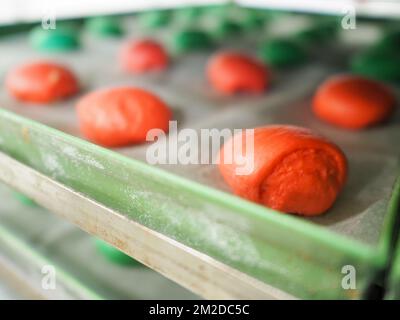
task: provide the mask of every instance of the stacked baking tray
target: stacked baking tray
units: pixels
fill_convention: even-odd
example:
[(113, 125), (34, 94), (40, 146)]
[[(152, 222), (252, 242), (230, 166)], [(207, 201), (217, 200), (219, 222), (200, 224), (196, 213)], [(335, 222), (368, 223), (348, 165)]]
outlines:
[[(79, 299), (196, 299), (196, 296), (153, 271), (139, 264), (116, 264), (108, 260), (98, 252), (94, 238), (74, 226), (42, 208), (35, 206), (27, 206), (19, 202), (11, 190), (0, 184), (0, 193), (2, 200), (0, 204), (0, 276), (14, 287), (17, 282), (17, 289), (23, 298)], [(54, 285), (50, 286), (47, 278), (54, 269)]]
[(400, 299), (400, 236), (397, 242), (397, 244), (394, 250), (393, 258), (391, 267), (388, 279), (388, 284), (387, 286), (388, 288), (386, 296), (387, 299)]
[[(260, 97), (224, 97), (211, 90), (204, 76), (204, 66), (212, 51), (174, 56), (172, 67), (164, 74), (139, 77), (123, 74), (114, 63), (121, 40), (96, 38), (85, 34), (83, 49), (77, 52), (48, 56), (68, 65), (76, 71), (83, 84), (83, 93), (104, 86), (128, 84), (149, 89), (161, 96), (173, 109), (179, 128), (246, 128), (272, 123), (286, 123), (309, 127), (323, 134), (340, 146), (349, 158), (350, 174), (345, 190), (333, 208), (324, 216), (308, 219), (282, 214), (231, 195), (214, 165), (161, 165), (157, 167), (146, 164), (147, 145), (107, 150), (83, 140), (77, 127), (74, 109), (75, 99), (48, 107), (36, 108), (15, 102), (2, 89), (0, 98), (0, 149), (5, 154), (0, 157), (1, 179), (87, 231), (104, 239), (149, 266), (205, 297), (263, 298), (268, 297), (330, 298), (366, 298), (374, 284), (379, 286), (389, 262), (389, 254), (394, 242), (394, 226), (398, 216), (397, 203), (399, 184), (395, 182), (399, 172), (399, 112), (385, 125), (362, 132), (350, 132), (336, 129), (317, 120), (310, 111), (310, 98), (317, 85), (325, 78), (343, 70), (341, 61), (324, 61), (321, 48), (309, 64), (289, 71), (275, 72), (270, 90)], [(0, 44), (2, 77), (12, 65), (40, 57), (29, 46), (24, 35), (5, 39)], [(228, 41), (219, 46), (253, 52), (259, 38), (268, 38), (268, 30), (282, 30), (270, 25), (265, 34), (251, 35), (238, 41)], [(125, 22), (132, 38), (147, 35), (128, 17)], [(356, 288), (343, 285), (349, 266), (356, 271)], [(171, 28), (152, 35), (168, 43), (175, 29)]]

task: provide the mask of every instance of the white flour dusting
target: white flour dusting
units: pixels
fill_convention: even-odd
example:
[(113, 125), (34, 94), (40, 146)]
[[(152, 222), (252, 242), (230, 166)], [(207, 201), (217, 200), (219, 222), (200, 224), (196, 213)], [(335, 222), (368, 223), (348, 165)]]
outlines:
[(70, 157), (75, 163), (75, 165), (78, 161), (82, 161), (86, 163), (99, 169), (104, 170), (104, 166), (99, 162), (91, 157), (87, 155), (85, 155), (79, 152), (79, 150), (71, 146), (65, 146), (62, 150), (63, 153)]
[[(137, 208), (143, 207), (141, 219), (145, 220), (148, 227), (152, 228), (161, 224), (154, 220), (154, 214), (146, 215), (146, 205), (156, 202), (159, 211), (160, 220), (167, 222), (162, 224), (162, 230), (158, 231), (175, 238), (179, 241), (182, 241), (187, 245), (199, 248), (204, 247), (212, 248), (228, 260), (245, 264), (249, 266), (261, 268), (267, 268), (281, 273), (283, 269), (262, 259), (258, 250), (251, 238), (244, 233), (236, 230), (232, 226), (225, 225), (215, 219), (219, 216), (212, 217), (210, 213), (204, 213), (216, 211), (206, 208), (190, 208), (190, 212), (183, 212), (186, 210), (182, 206), (178, 206), (176, 202), (172, 203), (170, 198), (160, 194), (146, 191), (134, 191), (129, 188), (125, 191), (136, 203)], [(191, 235), (186, 239), (182, 239), (182, 235), (186, 233), (188, 229)], [(143, 204), (137, 203), (141, 200)], [(156, 201), (154, 197), (158, 198)]]
[(44, 153), (46, 154), (41, 154), (42, 160), (45, 166), (50, 172), (52, 176), (57, 177), (62, 176), (66, 173), (65, 172), (62, 166), (59, 162), (57, 158), (54, 154), (48, 153)]

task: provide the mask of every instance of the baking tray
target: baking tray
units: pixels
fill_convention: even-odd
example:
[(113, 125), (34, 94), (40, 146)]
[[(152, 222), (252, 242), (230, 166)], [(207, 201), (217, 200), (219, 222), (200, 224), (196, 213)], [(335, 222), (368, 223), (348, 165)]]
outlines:
[[(39, 295), (53, 299), (199, 299), (195, 295), (143, 265), (122, 266), (109, 261), (97, 251), (94, 238), (73, 225), (40, 207), (28, 207), (17, 200), (13, 191), (4, 185), (0, 185), (0, 196), (2, 200), (0, 204), (0, 257), (17, 265), (13, 270), (19, 270), (28, 278), (28, 282)], [(44, 290), (41, 285), (43, 276), (42, 268), (49, 265), (54, 266), (56, 273), (56, 290)]]
[(313, 0), (315, 1), (305, 1), (275, 0), (239, 0), (235, 3), (247, 7), (263, 8), (281, 10), (299, 12), (310, 12), (337, 15), (342, 15), (344, 10), (351, 10), (348, 8), (354, 8), (358, 17), (389, 18), (398, 20), (400, 7), (398, 2), (394, 0), (379, 1), (367, 0), (362, 2), (358, 1), (350, 0), (332, 2)]
[[(320, 132), (338, 144), (349, 157), (350, 177), (345, 189), (333, 208), (323, 217), (308, 219), (281, 214), (231, 195), (214, 165), (186, 166), (166, 165), (159, 168), (143, 163), (147, 145), (111, 150), (107, 150), (82, 140), (77, 129), (74, 108), (76, 98), (50, 107), (36, 108), (16, 103), (3, 90), (0, 94), (0, 105), (8, 110), (0, 110), (0, 149), (21, 162), (137, 222), (163, 234), (268, 284), (301, 298), (364, 298), (371, 284), (379, 281), (378, 277), (387, 266), (396, 212), (390, 209), (392, 190), (399, 172), (399, 111), (387, 125), (362, 132), (349, 132), (336, 129), (322, 123), (313, 117), (310, 111), (310, 98), (317, 85), (327, 76), (342, 71), (338, 65), (316, 60), (301, 68), (273, 74), (273, 85), (267, 93), (260, 97), (224, 97), (210, 90), (204, 76), (204, 64), (211, 52), (176, 56), (169, 71), (163, 74), (138, 77), (124, 74), (113, 64), (120, 39), (99, 39), (84, 34), (84, 49), (78, 52), (48, 56), (70, 66), (76, 71), (83, 84), (83, 93), (99, 87), (122, 84), (134, 85), (150, 89), (166, 100), (172, 107), (180, 128), (241, 128), (274, 123), (286, 123), (306, 126)], [(0, 44), (1, 59), (0, 74), (20, 62), (44, 56), (33, 52), (23, 36), (10, 38)], [(345, 291), (341, 285), (344, 275), (341, 268), (346, 265), (355, 266), (357, 273), (357, 289)], [(240, 41), (227, 41), (223, 46), (252, 51), (258, 39), (250, 36)], [(128, 18), (125, 24), (137, 32), (130, 34), (132, 38), (145, 34)], [(152, 35), (170, 41), (169, 30)], [(267, 30), (259, 36), (269, 36)]]
[[(385, 296), (386, 299), (396, 299), (396, 300), (400, 299), (400, 220), (397, 220), (394, 228), (393, 237), (398, 240), (393, 244), (393, 250), (391, 253), (391, 263), (388, 274), (387, 279), (387, 288)], [(400, 213), (400, 197), (398, 197), (397, 200), (392, 203), (393, 209)], [(399, 189), (397, 192), (400, 193)]]
[(387, 299), (392, 299), (399, 300), (400, 298), (400, 253), (399, 246), (397, 246), (397, 248), (394, 260), (389, 278), (388, 288), (386, 296)]

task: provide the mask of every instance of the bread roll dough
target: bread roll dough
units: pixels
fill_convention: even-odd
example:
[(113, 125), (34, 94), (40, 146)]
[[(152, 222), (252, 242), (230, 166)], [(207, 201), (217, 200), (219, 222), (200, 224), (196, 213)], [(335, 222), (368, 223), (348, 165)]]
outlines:
[(146, 40), (142, 40), (134, 42), (128, 42), (123, 46), (120, 54), (120, 58), (121, 64), (124, 69), (129, 72), (136, 73), (142, 73), (152, 71), (162, 70), (166, 68), (168, 64), (168, 56), (166, 52), (162, 46), (158, 43), (152, 40), (144, 39)]
[(106, 259), (113, 263), (120, 265), (127, 266), (142, 266), (138, 261), (132, 258), (118, 249), (114, 247), (101, 239), (95, 238), (95, 244), (98, 252), (103, 255)]
[(381, 43), (370, 48), (365, 51), (355, 55), (351, 58), (350, 67), (353, 72), (359, 75), (379, 80), (385, 81), (400, 82), (400, 62), (399, 49), (396, 49), (384, 43)]
[(160, 129), (167, 133), (172, 113), (168, 106), (159, 98), (155, 95), (145, 90), (132, 87), (119, 87), (115, 88), (105, 89), (95, 91), (85, 96), (78, 101), (76, 109), (81, 131), (89, 140), (102, 145), (110, 147), (114, 147), (145, 142), (147, 133), (151, 129)]
[(351, 129), (362, 129), (380, 123), (388, 118), (392, 112), (395, 104), (395, 97), (389, 89), (379, 82), (358, 76), (348, 75), (342, 75), (330, 78), (323, 83), (318, 89), (314, 97), (313, 104), (313, 108), (314, 112), (317, 116), (325, 121), (340, 127)]
[(86, 29), (91, 32), (100, 36), (109, 37), (118, 37), (123, 35), (123, 29), (120, 21), (117, 17), (113, 16), (97, 16), (99, 17), (94, 17), (86, 19), (85, 25)]
[(234, 20), (232, 19), (225, 18), (225, 19), (218, 20), (216, 21), (216, 25), (211, 31), (212, 35), (216, 38), (225, 38), (225, 37), (238, 35), (242, 30), (242, 28), (240, 24)]
[(298, 65), (305, 61), (307, 57), (305, 50), (295, 41), (288, 39), (282, 39), (279, 38), (275, 39), (269, 40), (262, 44), (259, 52), (260, 58), (264, 61), (269, 65), (279, 67), (284, 67)]
[[(236, 135), (221, 148), (219, 169), (224, 179), (231, 188), (235, 194), (247, 199), (284, 212), (308, 216), (313, 216), (322, 214), (332, 206), (339, 193), (342, 189), (347, 175), (347, 163), (345, 155), (338, 147), (324, 138), (304, 128), (282, 125), (273, 125), (254, 129), (254, 152), (242, 152), (246, 147), (246, 140), (243, 133)], [(236, 170), (243, 165), (243, 156), (250, 161), (254, 156), (254, 168), (250, 174), (238, 175)], [(242, 144), (242, 148), (238, 147), (233, 147)], [(229, 154), (233, 155), (230, 159)]]
[(78, 81), (72, 72), (65, 67), (55, 63), (44, 61), (40, 61), (20, 66), (10, 71), (6, 77), (5, 83), (9, 93), (17, 99), (25, 102), (42, 103), (50, 103), (70, 96), (78, 92)]
[(39, 51), (48, 52), (63, 52), (75, 50), (79, 49), (81, 45), (80, 40), (79, 33), (80, 33), (78, 29), (65, 24), (59, 26), (59, 23), (57, 23), (57, 29), (45, 29), (41, 26), (35, 27), (30, 33), (30, 40), (32, 47)]
[(163, 9), (161, 10), (152, 10), (148, 11), (148, 10), (139, 13), (139, 19), (141, 26), (142, 26), (149, 29), (158, 29), (166, 26), (172, 21), (172, 17), (171, 12), (172, 11)]
[(226, 94), (234, 94), (239, 92), (256, 93), (262, 93), (268, 85), (268, 75), (267, 68), (260, 62), (250, 57), (240, 53), (232, 52), (223, 52), (217, 54), (210, 59), (207, 68), (207, 75), (210, 82), (216, 90)]
[(208, 49), (213, 46), (213, 42), (210, 36), (206, 32), (192, 28), (188, 28), (190, 29), (180, 31), (174, 35), (173, 42), (173, 47), (177, 53), (183, 53), (192, 51)]

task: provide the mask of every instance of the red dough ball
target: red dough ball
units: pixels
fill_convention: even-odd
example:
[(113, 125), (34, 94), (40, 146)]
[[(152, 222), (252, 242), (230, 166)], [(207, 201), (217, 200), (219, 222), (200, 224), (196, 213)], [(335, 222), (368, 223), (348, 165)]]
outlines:
[(16, 68), (10, 72), (6, 77), (5, 83), (8, 90), (12, 96), (21, 101), (37, 103), (48, 103), (63, 99), (72, 95), (78, 92), (78, 81), (72, 72), (65, 67), (55, 63), (40, 61), (42, 62), (29, 63)]
[(147, 133), (150, 129), (160, 129), (167, 133), (172, 113), (168, 106), (159, 98), (146, 90), (130, 87), (115, 88), (99, 90), (90, 93), (79, 100), (76, 107), (81, 131), (89, 140), (102, 145), (110, 147), (114, 147), (145, 142)]
[(342, 75), (333, 77), (325, 81), (318, 89), (314, 97), (313, 104), (314, 113), (320, 118), (325, 121), (340, 127), (351, 129), (362, 129), (382, 122), (388, 118), (392, 112), (396, 103), (394, 94), (389, 89), (379, 82), (358, 76), (346, 75)]
[(134, 73), (143, 73), (151, 71), (156, 71), (163, 70), (167, 67), (169, 60), (168, 56), (166, 52), (162, 46), (158, 43), (152, 40), (143, 40), (135, 42), (129, 42), (125, 44), (122, 48), (120, 55), (120, 61), (122, 66), (126, 71)]
[[(274, 125), (254, 129), (254, 140), (245, 139), (245, 132), (236, 135), (221, 148), (219, 156), (220, 161), (219, 168), (223, 177), (234, 193), (247, 199), (284, 212), (308, 216), (320, 215), (331, 207), (342, 189), (347, 177), (347, 160), (342, 151), (335, 145), (324, 138), (315, 134), (308, 129), (292, 126)], [(253, 169), (239, 175), (237, 170), (243, 167), (245, 163), (243, 159), (247, 160), (247, 165), (254, 164)], [(254, 141), (254, 147), (252, 151), (248, 141)]]
[(207, 75), (210, 82), (216, 90), (226, 94), (232, 94), (240, 92), (257, 93), (261, 93), (266, 89), (269, 80), (266, 66), (262, 63), (246, 55), (233, 52), (223, 52), (217, 54), (210, 59), (207, 68)]

